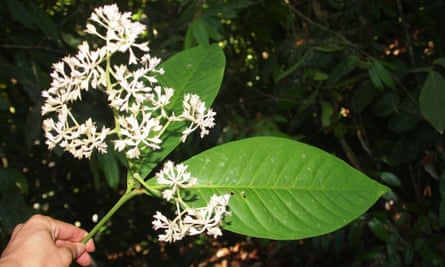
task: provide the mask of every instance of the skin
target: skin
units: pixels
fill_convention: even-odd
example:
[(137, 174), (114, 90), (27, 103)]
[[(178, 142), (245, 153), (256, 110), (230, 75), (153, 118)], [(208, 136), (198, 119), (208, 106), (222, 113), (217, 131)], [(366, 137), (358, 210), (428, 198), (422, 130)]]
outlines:
[(94, 251), (94, 242), (90, 239), (85, 245), (80, 242), (87, 232), (73, 225), (46, 216), (38, 215), (34, 215), (24, 223), (16, 226), (12, 234), (10, 241), (0, 257), (0, 267), (23, 267), (27, 266), (44, 267), (68, 267), (74, 261), (83, 266), (87, 266), (91, 264), (92, 260), (89, 253)]

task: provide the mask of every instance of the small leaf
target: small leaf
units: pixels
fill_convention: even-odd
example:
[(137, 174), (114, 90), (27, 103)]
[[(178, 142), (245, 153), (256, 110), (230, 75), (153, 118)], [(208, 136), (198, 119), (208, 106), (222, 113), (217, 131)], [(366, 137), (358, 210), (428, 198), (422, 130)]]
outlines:
[(328, 43), (322, 46), (313, 46), (314, 50), (322, 52), (327, 53), (337, 52), (343, 50), (344, 48), (344, 47), (336, 43)]
[(329, 77), (329, 75), (323, 72), (319, 71), (314, 71), (312, 75), (313, 80), (316, 81), (324, 81), (328, 79)]
[(394, 92), (393, 91), (389, 91), (382, 95), (375, 103), (373, 107), (373, 111), (376, 116), (381, 117), (385, 117), (389, 115), (390, 115), (397, 110), (397, 106), (399, 105), (400, 99), (398, 95)]
[(420, 109), (421, 113), (425, 118), (438, 132), (442, 133), (445, 129), (445, 81), (441, 74), (435, 71), (431, 71), (428, 76), (422, 88), (419, 99)]
[(368, 225), (373, 234), (382, 241), (387, 242), (390, 236), (389, 232), (388, 231), (385, 227), (383, 223), (377, 218), (373, 217), (368, 223)]
[(375, 94), (375, 89), (373, 88), (369, 82), (365, 84), (356, 89), (353, 94), (351, 102), (351, 107), (353, 111), (358, 113), (363, 111), (370, 105), (373, 100), (376, 93)]
[(102, 154), (98, 154), (98, 158), (107, 183), (111, 188), (116, 189), (118, 188), (120, 177), (119, 165), (118, 160), (115, 156), (115, 152), (111, 151), (107, 152), (109, 153)]
[(186, 33), (184, 41), (184, 50), (187, 50), (193, 47), (193, 36), (191, 27), (189, 26), (186, 32)]
[(59, 38), (59, 34), (57, 30), (56, 25), (53, 23), (52, 19), (47, 13), (37, 6), (33, 4), (31, 4), (31, 8), (33, 17), (34, 17), (34, 21), (38, 28), (54, 41), (58, 40)]
[(332, 106), (329, 102), (325, 101), (322, 101), (321, 104), (321, 123), (324, 128), (326, 128), (330, 126), (331, 122), (331, 118), (334, 113), (334, 111)]
[(391, 186), (401, 187), (402, 185), (402, 184), (399, 178), (393, 174), (389, 172), (381, 172), (380, 174), (380, 178), (381, 178), (383, 182)]
[(255, 237), (284, 240), (300, 239), (329, 233), (345, 225), (365, 212), (388, 188), (367, 177), (341, 160), (317, 148), (285, 138), (267, 137), (257, 137), (229, 143), (207, 150), (185, 162), (193, 176), (198, 179), (198, 184), (189, 190), (197, 199), (190, 206), (202, 206), (214, 194), (232, 194), (229, 204), (232, 215), (228, 217), (223, 227), (230, 231)]
[(202, 19), (200, 18), (199, 18), (192, 21), (190, 26), (191, 28), (191, 32), (194, 38), (199, 45), (208, 45), (209, 43), (209, 36), (206, 29), (205, 25)]
[(327, 15), (328, 17), (328, 12), (321, 9), (321, 7), (320, 3), (317, 2), (319, 1), (313, 0), (312, 3), (312, 7), (315, 14), (318, 19), (322, 21), (326, 21)]
[(368, 71), (370, 78), (375, 87), (380, 90), (383, 90), (384, 88), (383, 84), (377, 72), (376, 68), (374, 64), (371, 64), (371, 65)]
[(7, 0), (7, 4), (9, 12), (10, 12), (17, 21), (27, 28), (32, 29), (34, 29), (34, 20), (32, 15), (27, 9), (21, 2), (22, 1), (14, 0)]
[(347, 78), (343, 78), (352, 72), (358, 67), (358, 62), (361, 60), (357, 57), (359, 56), (351, 55), (337, 64), (332, 70), (329, 75), (327, 82), (328, 85), (332, 85), (338, 83), (338, 82), (342, 82)]
[[(394, 113), (391, 117), (388, 122), (388, 129), (399, 133), (406, 132), (413, 129), (420, 121), (420, 119), (412, 114), (408, 113), (404, 112), (406, 113)], [(409, 109), (403, 109), (403, 107), (400, 108), (403, 110), (411, 110)]]
[(439, 57), (441, 58), (436, 58), (438, 59), (434, 60), (434, 64), (437, 65), (441, 65), (439, 66), (445, 67), (445, 57)]
[(378, 62), (376, 64), (377, 71), (379, 75), (380, 78), (385, 85), (391, 89), (395, 89), (396, 85), (392, 75), (383, 65)]
[(294, 64), (286, 70), (276, 77), (275, 82), (279, 82), (281, 80), (285, 78), (294, 72), (299, 68), (305, 63), (304, 57), (303, 57)]
[(1, 96), (0, 97), (0, 111), (2, 112), (6, 111), (11, 107), (11, 103), (8, 98)]
[(368, 71), (370, 76), (371, 80), (377, 89), (382, 90), (383, 90), (385, 85), (391, 89), (395, 89), (395, 83), (391, 73), (378, 61), (374, 60), (371, 65)]
[(27, 183), (26, 179), (19, 171), (12, 169), (0, 167), (0, 228), (3, 234), (11, 232), (16, 225), (22, 222), (33, 213), (32, 208), (28, 206), (22, 193), (27, 192)]
[(432, 232), (431, 224), (425, 216), (419, 216), (419, 217), (416, 223), (416, 227), (418, 227), (420, 231), (428, 236), (431, 236)]

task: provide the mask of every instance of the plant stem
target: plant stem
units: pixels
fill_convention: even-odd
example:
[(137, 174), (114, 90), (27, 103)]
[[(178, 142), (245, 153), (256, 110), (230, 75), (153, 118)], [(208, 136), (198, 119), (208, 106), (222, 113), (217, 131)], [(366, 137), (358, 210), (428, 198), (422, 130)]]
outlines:
[(114, 214), (121, 206), (133, 197), (139, 194), (140, 194), (138, 190), (132, 190), (125, 192), (121, 197), (114, 205), (105, 215), (94, 227), (82, 240), (82, 244), (83, 242), (84, 244), (96, 234), (100, 229)]

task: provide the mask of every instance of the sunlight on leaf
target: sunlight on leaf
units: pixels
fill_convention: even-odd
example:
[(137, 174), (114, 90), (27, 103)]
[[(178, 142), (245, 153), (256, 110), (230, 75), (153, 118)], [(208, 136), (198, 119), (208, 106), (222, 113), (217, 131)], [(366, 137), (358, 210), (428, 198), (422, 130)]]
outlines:
[(230, 231), (255, 237), (286, 240), (306, 238), (331, 232), (345, 225), (367, 211), (388, 188), (374, 181), (336, 157), (314, 147), (288, 139), (272, 137), (256, 137), (228, 143), (206, 151), (186, 161), (193, 176), (198, 178), (198, 184), (190, 190), (197, 197), (194, 204), (201, 205), (214, 194), (232, 193), (229, 205), (233, 214), (227, 218), (224, 228)]

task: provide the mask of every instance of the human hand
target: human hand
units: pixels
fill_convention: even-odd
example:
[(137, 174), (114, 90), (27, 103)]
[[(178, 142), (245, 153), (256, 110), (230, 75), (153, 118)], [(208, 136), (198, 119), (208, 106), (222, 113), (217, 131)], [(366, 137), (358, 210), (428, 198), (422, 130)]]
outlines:
[(91, 264), (92, 260), (89, 253), (95, 251), (94, 242), (90, 239), (85, 245), (80, 242), (87, 232), (73, 225), (46, 216), (38, 215), (34, 215), (23, 224), (17, 225), (12, 234), (11, 238), (0, 259), (0, 267), (9, 266), (20, 266), (27, 267), (31, 266), (40, 267), (68, 267), (74, 259), (80, 266), (87, 266)]

